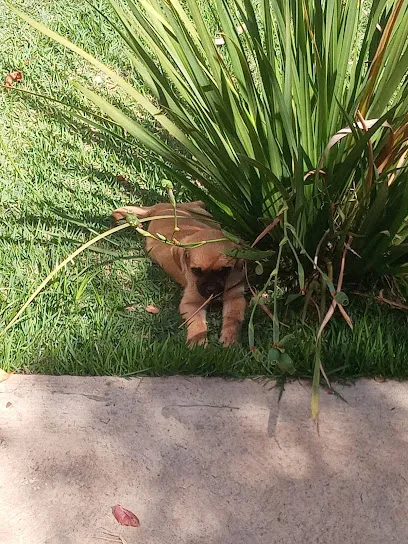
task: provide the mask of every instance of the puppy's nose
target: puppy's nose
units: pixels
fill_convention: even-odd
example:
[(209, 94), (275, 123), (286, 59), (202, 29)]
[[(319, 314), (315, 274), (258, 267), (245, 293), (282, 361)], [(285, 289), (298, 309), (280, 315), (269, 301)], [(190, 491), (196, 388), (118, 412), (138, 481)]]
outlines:
[(216, 284), (210, 284), (212, 285), (208, 285), (205, 289), (206, 295), (208, 297), (212, 295), (217, 295), (221, 294), (224, 288), (224, 285)]
[(213, 284), (209, 284), (207, 285), (203, 285), (198, 287), (199, 292), (203, 297), (208, 298), (211, 296), (217, 295), (223, 290), (218, 286)]

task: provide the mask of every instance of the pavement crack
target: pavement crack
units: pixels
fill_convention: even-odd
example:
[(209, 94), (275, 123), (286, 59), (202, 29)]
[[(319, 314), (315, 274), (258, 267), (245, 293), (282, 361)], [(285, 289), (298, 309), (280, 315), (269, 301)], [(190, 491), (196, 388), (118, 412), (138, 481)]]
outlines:
[(54, 390), (50, 392), (53, 394), (73, 395), (87, 397), (88, 399), (97, 401), (102, 402), (107, 400), (107, 398), (108, 397), (89, 394), (75, 392), (67, 391), (62, 391)]

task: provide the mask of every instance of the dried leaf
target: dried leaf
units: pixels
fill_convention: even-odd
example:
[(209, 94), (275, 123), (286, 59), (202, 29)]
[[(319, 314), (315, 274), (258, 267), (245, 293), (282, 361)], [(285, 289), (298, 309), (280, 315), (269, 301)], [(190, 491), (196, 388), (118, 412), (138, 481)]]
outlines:
[(146, 312), (154, 314), (156, 314), (160, 313), (160, 309), (158, 308), (154, 305), (149, 305), (145, 307)]
[(21, 81), (23, 76), (21, 71), (13, 71), (8, 74), (5, 79), (5, 87), (8, 92), (12, 87), (14, 83), (14, 82)]
[(278, 215), (258, 236), (252, 244), (251, 247), (253, 247), (268, 233), (281, 221), (282, 217), (281, 215)]
[(140, 522), (136, 515), (132, 512), (126, 509), (119, 505), (112, 506), (112, 512), (115, 518), (119, 524), (126, 526), (138, 527), (140, 526)]
[(113, 533), (102, 528), (102, 534), (100, 535), (96, 535), (96, 538), (106, 541), (118, 544), (127, 544), (126, 540), (123, 536)]
[(338, 305), (339, 310), (349, 327), (353, 330), (353, 324), (352, 320), (342, 305)]
[[(320, 158), (319, 165), (319, 170), (321, 170), (323, 164), (324, 158), (331, 148), (339, 141), (346, 136), (352, 134), (352, 131), (350, 127), (344, 127), (331, 137), (329, 141)], [(377, 119), (365, 119), (365, 125), (368, 130), (379, 120)], [(392, 131), (391, 125), (386, 121), (381, 125), (388, 128)], [(359, 121), (355, 123), (360, 129), (364, 128), (362, 123)]]
[(1, 369), (0, 370), (0, 382), (7, 380), (11, 375), (11, 373), (8, 373)]
[(123, 183), (128, 184), (130, 183), (128, 178), (123, 175), (119, 174), (116, 177), (117, 181)]
[(12, 403), (11, 402), (7, 402), (6, 404), (6, 408), (10, 408), (12, 405)]
[(405, 309), (403, 310), (408, 310), (408, 306), (403, 304), (400, 302), (391, 300), (383, 297), (383, 289), (380, 290), (378, 298), (377, 296), (376, 300), (390, 305), (396, 308)]

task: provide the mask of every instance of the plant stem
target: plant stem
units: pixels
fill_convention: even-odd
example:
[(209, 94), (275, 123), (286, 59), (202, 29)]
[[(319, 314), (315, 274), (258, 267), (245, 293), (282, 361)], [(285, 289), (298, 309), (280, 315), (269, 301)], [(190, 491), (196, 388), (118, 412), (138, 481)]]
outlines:
[(129, 223), (125, 223), (102, 233), (87, 242), (81, 246), (58, 265), (52, 271), (43, 281), (38, 287), (30, 296), (14, 317), (0, 333), (0, 335), (5, 333), (14, 325), (30, 304), (51, 280), (58, 272), (70, 262), (71, 262), (81, 253), (94, 244), (112, 234), (130, 227)]

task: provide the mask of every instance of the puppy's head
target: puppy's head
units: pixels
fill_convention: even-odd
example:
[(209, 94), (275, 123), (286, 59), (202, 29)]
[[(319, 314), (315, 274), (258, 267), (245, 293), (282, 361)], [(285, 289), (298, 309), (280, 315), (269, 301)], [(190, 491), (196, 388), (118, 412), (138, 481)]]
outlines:
[(224, 291), (228, 280), (235, 271), (242, 270), (242, 262), (235, 259), (222, 253), (222, 250), (227, 248), (224, 243), (221, 248), (218, 243), (211, 243), (195, 248), (191, 249), (185, 252), (185, 263), (191, 280), (195, 282), (198, 291), (201, 296), (207, 299), (212, 295), (215, 296), (221, 295)]
[(192, 267), (191, 271), (196, 278), (196, 284), (199, 294), (206, 299), (212, 295), (217, 296), (224, 292), (226, 281), (233, 267), (226, 266), (216, 270), (204, 270), (199, 267)]

